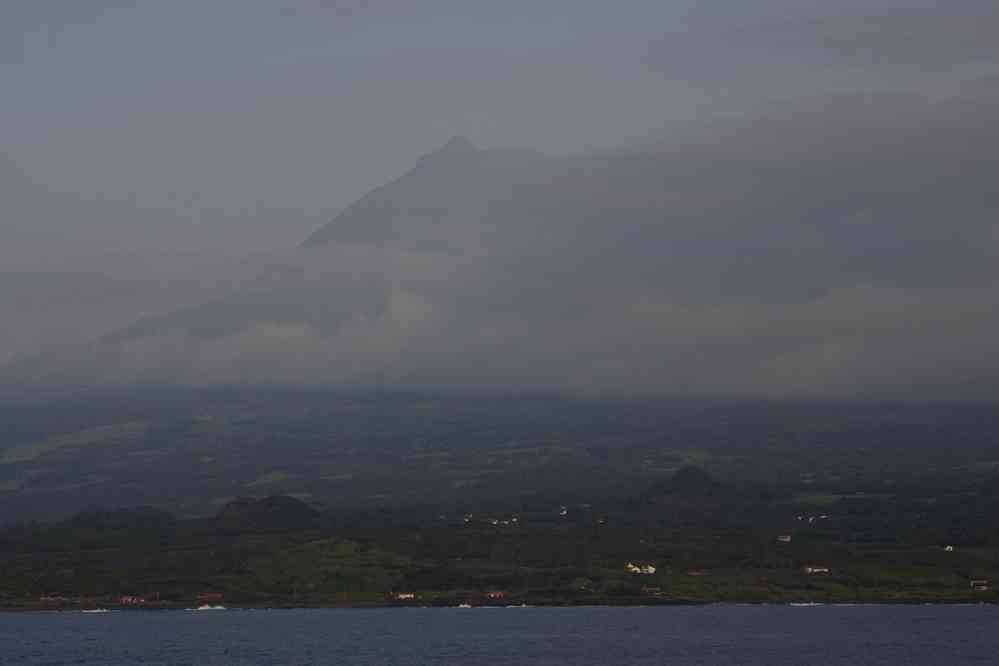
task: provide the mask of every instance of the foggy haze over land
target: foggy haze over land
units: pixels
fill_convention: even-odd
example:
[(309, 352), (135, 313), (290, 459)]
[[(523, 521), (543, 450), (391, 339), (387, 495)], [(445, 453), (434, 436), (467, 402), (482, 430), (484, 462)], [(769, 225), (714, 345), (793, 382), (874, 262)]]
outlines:
[(760, 0), (738, 4), (677, 2), (423, 3), (292, 0), (285, 2), (177, 2), (11, 3), (0, 15), (0, 384), (4, 393), (116, 386), (225, 384), (547, 391), (604, 395), (656, 394), (843, 398), (994, 399), (999, 380), (999, 25), (992, 2), (800, 2)]

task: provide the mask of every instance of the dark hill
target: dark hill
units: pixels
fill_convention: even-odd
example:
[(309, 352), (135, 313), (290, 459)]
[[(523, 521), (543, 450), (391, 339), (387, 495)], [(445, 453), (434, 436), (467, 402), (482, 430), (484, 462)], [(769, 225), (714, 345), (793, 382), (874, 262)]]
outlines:
[(707, 472), (695, 466), (684, 466), (675, 472), (673, 476), (658, 482), (650, 488), (646, 495), (650, 499), (665, 497), (681, 498), (686, 497), (692, 498), (719, 495), (723, 489), (722, 485)]
[(222, 529), (235, 530), (244, 530), (301, 529), (317, 525), (320, 513), (302, 501), (288, 496), (271, 496), (263, 499), (247, 498), (238, 498), (225, 505), (216, 517), (216, 525)]

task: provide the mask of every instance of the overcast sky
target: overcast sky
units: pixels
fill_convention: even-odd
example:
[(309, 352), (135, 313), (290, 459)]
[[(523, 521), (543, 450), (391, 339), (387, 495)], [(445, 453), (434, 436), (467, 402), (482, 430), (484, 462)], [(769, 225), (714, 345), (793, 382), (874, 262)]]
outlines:
[[(405, 170), (414, 159), (458, 133), (486, 146), (527, 145), (551, 152), (573, 152), (669, 134), (698, 118), (737, 113), (778, 101), (838, 91), (914, 90), (933, 95), (949, 94), (965, 80), (995, 70), (999, 21), (989, 0), (934, 2), (749, 0), (740, 3), (642, 0), (613, 3), (578, 0), (489, 2), (438, 0), (417, 3), (392, 0), (223, 0), (127, 1), (15, 0), (0, 7), (0, 151), (33, 181), (53, 191), (173, 210), (185, 221), (210, 223), (225, 217), (256, 221), (255, 209), (273, 225), (284, 209), (290, 224), (315, 225), (368, 189)], [(65, 223), (76, 228), (89, 222), (79, 218)]]
[[(995, 99), (999, 74), (999, 16), (992, 1), (791, 0), (602, 2), (585, 0), (478, 2), (471, 0), (215, 0), (132, 1), (14, 0), (0, 5), (0, 270), (0, 316), (13, 322), (0, 339), (0, 361), (33, 353), (41, 343), (63, 345), (125, 326), (132, 321), (219, 296), (242, 283), (240, 256), (291, 249), (367, 191), (399, 176), (453, 135), (463, 135), (479, 146), (532, 148), (557, 157), (623, 146), (680, 143), (710, 127), (729, 127), (763, 118), (782, 135), (797, 122), (781, 110), (827, 104), (835, 97), (911, 99), (918, 108), (941, 108), (952, 116), (935, 120), (954, 129), (970, 118), (974, 137), (995, 136), (996, 124), (973, 112), (981, 99)], [(995, 294), (981, 281), (949, 302), (973, 306)], [(727, 377), (716, 384), (754, 391), (754, 380)], [(869, 105), (872, 113), (895, 114), (904, 104)], [(855, 306), (858, 318), (882, 291)], [(821, 121), (835, 127), (840, 118), (828, 112)], [(856, 354), (867, 364), (875, 346)]]

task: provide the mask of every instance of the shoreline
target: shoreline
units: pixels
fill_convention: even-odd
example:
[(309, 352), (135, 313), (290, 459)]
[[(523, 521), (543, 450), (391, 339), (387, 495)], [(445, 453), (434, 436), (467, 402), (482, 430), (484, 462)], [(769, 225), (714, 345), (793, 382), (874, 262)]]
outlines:
[(652, 601), (648, 600), (606, 603), (592, 602), (570, 603), (542, 601), (502, 604), (489, 603), (464, 605), (435, 603), (409, 604), (362, 602), (323, 604), (224, 604), (214, 608), (199, 608), (184, 604), (165, 604), (136, 607), (113, 604), (82, 607), (70, 605), (58, 607), (45, 607), (38, 605), (0, 606), (0, 613), (72, 613), (117, 612), (138, 613), (161, 612), (194, 612), (266, 610), (352, 610), (413, 609), (457, 609), (468, 610), (486, 608), (636, 608), (711, 606), (835, 607), (912, 606), (992, 606), (999, 605), (997, 601), (989, 599), (955, 599), (938, 600), (906, 599), (852, 601), (826, 601), (804, 600), (780, 601), (695, 600), (684, 599)]

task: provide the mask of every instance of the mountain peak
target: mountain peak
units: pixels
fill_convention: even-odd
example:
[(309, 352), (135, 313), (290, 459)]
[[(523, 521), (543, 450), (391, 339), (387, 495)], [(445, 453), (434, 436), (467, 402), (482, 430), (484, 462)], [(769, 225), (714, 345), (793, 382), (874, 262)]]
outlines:
[(418, 160), (418, 165), (432, 165), (436, 166), (447, 165), (467, 165), (473, 157), (481, 152), (470, 140), (463, 136), (453, 136), (448, 141), (435, 151), (424, 155)]
[(457, 135), (450, 138), (437, 152), (439, 154), (443, 153), (450, 154), (457, 154), (475, 152), (479, 149), (466, 137)]

